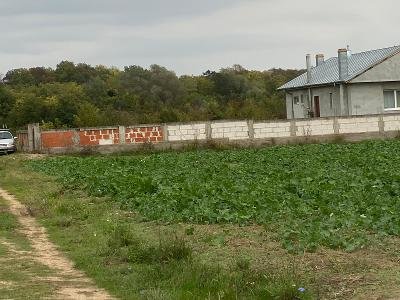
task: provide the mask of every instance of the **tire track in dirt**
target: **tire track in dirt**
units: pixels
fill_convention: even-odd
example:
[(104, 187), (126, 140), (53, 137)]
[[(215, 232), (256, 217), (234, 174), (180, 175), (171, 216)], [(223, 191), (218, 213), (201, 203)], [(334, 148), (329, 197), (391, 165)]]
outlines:
[[(60, 287), (57, 291), (55, 298), (64, 299), (94, 299), (103, 300), (114, 299), (108, 292), (97, 287), (92, 280), (87, 277), (84, 273), (74, 268), (73, 263), (63, 255), (49, 239), (46, 230), (41, 226), (37, 222), (29, 213), (26, 207), (22, 204), (12, 195), (0, 188), (0, 197), (4, 198), (9, 206), (10, 212), (16, 216), (21, 226), (21, 231), (28, 239), (33, 249), (32, 254), (32, 259), (46, 266), (54, 271), (61, 276), (52, 278), (54, 285)], [(63, 285), (59, 286), (62, 281)]]

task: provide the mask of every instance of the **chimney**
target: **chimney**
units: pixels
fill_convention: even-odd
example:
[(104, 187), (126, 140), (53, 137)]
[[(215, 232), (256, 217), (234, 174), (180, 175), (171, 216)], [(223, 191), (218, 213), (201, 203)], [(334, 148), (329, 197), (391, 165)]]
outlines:
[(347, 45), (347, 53), (348, 57), (351, 57), (352, 53), (352, 52), (349, 45)]
[(321, 65), (324, 61), (324, 54), (317, 54), (316, 57), (316, 66), (317, 66)]
[(309, 54), (307, 54), (306, 59), (307, 75), (307, 83), (311, 83), (311, 67), (312, 69), (311, 62), (311, 55)]
[(342, 82), (348, 75), (348, 50), (344, 48), (338, 50), (338, 60), (339, 74), (339, 78)]

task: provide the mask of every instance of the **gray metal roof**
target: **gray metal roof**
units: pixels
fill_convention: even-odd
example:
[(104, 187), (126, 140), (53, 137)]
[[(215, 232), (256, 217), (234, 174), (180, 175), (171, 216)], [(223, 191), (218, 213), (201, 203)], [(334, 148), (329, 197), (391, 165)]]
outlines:
[[(332, 84), (340, 81), (339, 76), (338, 57), (334, 57), (327, 60), (318, 66), (312, 68), (311, 73), (311, 82), (307, 84), (307, 77), (306, 72), (282, 86), (278, 89), (293, 89), (302, 87), (306, 87), (318, 85)], [(349, 69), (348, 71), (349, 75), (342, 81), (346, 82), (365, 72), (365, 71), (386, 59), (400, 52), (400, 46), (396, 46), (392, 47), (352, 54), (349, 58)]]

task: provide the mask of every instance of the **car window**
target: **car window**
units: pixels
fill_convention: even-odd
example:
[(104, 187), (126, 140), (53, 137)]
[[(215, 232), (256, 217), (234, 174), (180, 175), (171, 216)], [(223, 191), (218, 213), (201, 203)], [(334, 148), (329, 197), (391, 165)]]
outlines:
[(13, 138), (11, 134), (12, 133), (6, 132), (0, 132), (0, 139), (11, 139)]

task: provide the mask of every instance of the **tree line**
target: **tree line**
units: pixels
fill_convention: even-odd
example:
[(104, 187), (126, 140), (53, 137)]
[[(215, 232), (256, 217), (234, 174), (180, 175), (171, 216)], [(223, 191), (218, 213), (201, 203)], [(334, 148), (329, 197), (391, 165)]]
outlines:
[(216, 71), (208, 71), (198, 76), (180, 76), (158, 65), (153, 65), (148, 69), (137, 66), (126, 67), (122, 70), (103, 66), (93, 66), (83, 63), (76, 64), (68, 61), (61, 61), (55, 69), (42, 67), (13, 69), (7, 72), (0, 84), (0, 123), (15, 129), (22, 128), (29, 123), (39, 123), (46, 128), (59, 128), (113, 125), (122, 125), (226, 119), (274, 119), (286, 117), (284, 95), (276, 89), (284, 83), (300, 74), (302, 70), (291, 70), (273, 69), (266, 71), (249, 71), (238, 65)]

